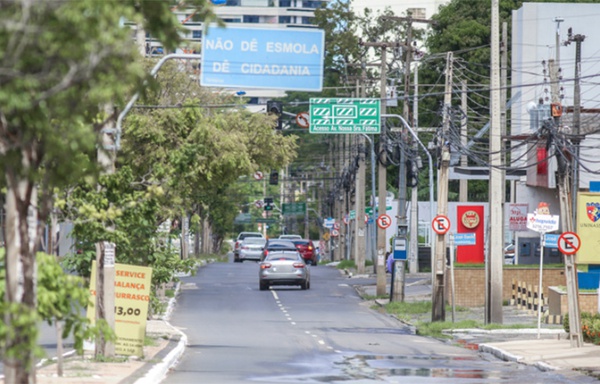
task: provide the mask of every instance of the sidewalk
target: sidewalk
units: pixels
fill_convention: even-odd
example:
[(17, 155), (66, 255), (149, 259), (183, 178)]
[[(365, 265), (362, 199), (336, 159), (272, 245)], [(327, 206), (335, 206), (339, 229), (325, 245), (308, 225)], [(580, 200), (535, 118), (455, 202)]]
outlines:
[[(503, 306), (503, 324), (532, 324), (532, 328), (518, 329), (497, 329), (493, 330), (473, 329), (458, 329), (448, 330), (443, 332), (452, 336), (454, 341), (471, 349), (477, 349), (483, 353), (488, 353), (500, 359), (519, 363), (534, 366), (543, 371), (564, 371), (558, 373), (568, 376), (577, 375), (580, 379), (583, 373), (589, 377), (589, 382), (594, 382), (600, 378), (600, 346), (586, 343), (581, 348), (571, 347), (571, 342), (561, 325), (541, 324), (538, 339), (537, 315), (524, 310), (520, 310), (513, 306)], [(405, 301), (410, 302), (431, 300), (431, 281), (430, 274), (423, 274), (411, 275), (407, 274), (407, 277), (419, 278), (416, 282), (407, 285), (405, 291)], [(355, 286), (361, 295), (376, 296), (376, 275), (354, 275), (346, 271), (350, 279), (360, 281), (360, 284)], [(471, 308), (467, 311), (455, 312), (455, 321), (460, 321), (466, 319), (484, 320), (484, 308)], [(378, 305), (384, 305), (389, 301), (377, 299)], [(446, 320), (451, 322), (451, 314), (446, 312)], [(423, 286), (418, 291), (413, 287), (417, 285)], [(386, 292), (389, 292), (389, 274)], [(426, 319), (417, 319), (421, 321), (430, 321), (430, 317)], [(422, 294), (424, 289), (429, 291), (427, 295)]]

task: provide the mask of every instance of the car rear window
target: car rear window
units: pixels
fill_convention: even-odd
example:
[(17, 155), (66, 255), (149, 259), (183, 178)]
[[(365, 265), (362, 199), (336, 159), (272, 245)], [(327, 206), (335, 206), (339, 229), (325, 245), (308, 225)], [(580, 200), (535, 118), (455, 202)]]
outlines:
[(266, 261), (283, 260), (288, 260), (292, 261), (299, 260), (299, 256), (295, 253), (283, 253), (277, 252), (279, 253), (272, 253), (268, 255), (265, 259)]
[(310, 242), (306, 240), (295, 240), (292, 242), (296, 245), (302, 245), (306, 246), (310, 245)]

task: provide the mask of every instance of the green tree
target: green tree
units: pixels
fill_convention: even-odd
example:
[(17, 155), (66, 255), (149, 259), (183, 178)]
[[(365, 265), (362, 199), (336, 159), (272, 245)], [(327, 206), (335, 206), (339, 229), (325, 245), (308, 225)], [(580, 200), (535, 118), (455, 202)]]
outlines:
[[(36, 1), (12, 1), (0, 3), (0, 84), (0, 165), (6, 181), (6, 283), (4, 320), (9, 328), (3, 350), (5, 381), (13, 383), (27, 383), (33, 381), (33, 352), (36, 336), (27, 330), (36, 326), (32, 314), (36, 305), (35, 278), (35, 248), (41, 233), (40, 223), (44, 223), (52, 206), (54, 191), (97, 173), (94, 157), (98, 134), (104, 123), (99, 107), (111, 102), (119, 104), (132, 88), (141, 85), (145, 75), (131, 38), (130, 29), (121, 27), (123, 19), (143, 26), (168, 48), (174, 48), (180, 40), (181, 25), (170, 11), (171, 1), (137, 0), (70, 0)], [(202, 0), (186, 1), (189, 7), (198, 7), (199, 16), (210, 16), (211, 11)], [(19, 265), (23, 275), (18, 275)], [(18, 283), (22, 276), (22, 288)]]

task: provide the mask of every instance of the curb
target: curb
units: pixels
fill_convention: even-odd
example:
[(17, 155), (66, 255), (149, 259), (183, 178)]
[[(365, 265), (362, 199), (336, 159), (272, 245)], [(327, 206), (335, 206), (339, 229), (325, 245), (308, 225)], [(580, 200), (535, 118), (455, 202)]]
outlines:
[(171, 368), (178, 363), (179, 359), (183, 354), (185, 350), (185, 346), (187, 345), (187, 336), (180, 330), (172, 326), (168, 321), (164, 322), (180, 335), (179, 341), (176, 347), (171, 350), (165, 358), (160, 363), (156, 364), (142, 377), (133, 383), (136, 384), (160, 383), (166, 376), (170, 368)]

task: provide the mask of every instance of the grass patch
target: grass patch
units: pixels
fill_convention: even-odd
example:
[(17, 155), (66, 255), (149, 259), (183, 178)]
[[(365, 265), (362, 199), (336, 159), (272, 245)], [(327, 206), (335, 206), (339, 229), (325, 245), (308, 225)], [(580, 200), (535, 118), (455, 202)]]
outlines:
[(154, 337), (145, 336), (144, 341), (144, 346), (157, 346), (158, 344), (157, 339)]
[(175, 289), (166, 289), (165, 292), (165, 297), (171, 298), (175, 297)]
[(419, 322), (417, 325), (417, 334), (422, 336), (426, 336), (444, 339), (448, 339), (452, 336), (443, 334), (441, 331), (449, 329), (472, 328), (479, 328), (479, 323), (474, 320), (464, 320), (457, 322), (453, 323), (448, 321), (442, 322)]
[(90, 360), (94, 362), (109, 363), (122, 363), (128, 361), (128, 357), (126, 356), (121, 356), (109, 357), (102, 355), (97, 355), (99, 356), (95, 356)]
[[(340, 269), (356, 269), (357, 267), (354, 261), (355, 260), (342, 260), (338, 263), (337, 268)], [(373, 262), (370, 260), (365, 260), (365, 266), (373, 266)]]

